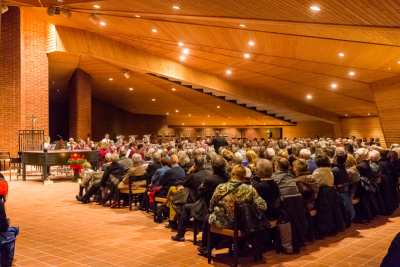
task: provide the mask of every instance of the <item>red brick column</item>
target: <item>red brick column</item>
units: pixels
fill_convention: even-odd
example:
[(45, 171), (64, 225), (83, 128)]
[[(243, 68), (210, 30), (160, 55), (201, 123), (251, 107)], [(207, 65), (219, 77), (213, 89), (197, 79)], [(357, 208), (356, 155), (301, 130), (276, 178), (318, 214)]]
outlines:
[(54, 26), (30, 14), (25, 12), (19, 8), (10, 6), (8, 11), (1, 15), (1, 27), (0, 50), (1, 63), (0, 82), (1, 93), (0, 110), (0, 126), (2, 130), (0, 140), (0, 151), (11, 152), (11, 156), (16, 156), (18, 149), (18, 130), (31, 129), (31, 121), (26, 118), (33, 114), (34, 115), (40, 117), (35, 124), (35, 129), (40, 129), (45, 130), (45, 134), (48, 134), (49, 121), (48, 90), (48, 62), (46, 53), (49, 48), (49, 40), (54, 40), (54, 34), (51, 30)]
[(0, 145), (0, 151), (11, 152), (12, 156), (16, 156), (18, 149), (18, 130), (20, 129), (21, 115), (21, 54), (20, 11), (18, 7), (9, 7), (8, 11), (1, 15), (0, 65), (0, 86), (1, 90), (0, 113), (0, 126), (1, 130)]
[(49, 135), (49, 100), (48, 61), (47, 52), (49, 48), (49, 43), (52, 43), (54, 33), (51, 30), (54, 26), (28, 12), (21, 10), (21, 71), (22, 75), (21, 86), (22, 113), (21, 129), (31, 129), (31, 120), (27, 119), (28, 116), (34, 115), (39, 118), (35, 123), (35, 129), (45, 130), (45, 135)]
[(70, 137), (74, 138), (75, 140), (82, 139), (86, 140), (89, 132), (91, 132), (91, 76), (82, 70), (77, 68), (74, 73), (70, 80), (69, 87), (69, 131)]

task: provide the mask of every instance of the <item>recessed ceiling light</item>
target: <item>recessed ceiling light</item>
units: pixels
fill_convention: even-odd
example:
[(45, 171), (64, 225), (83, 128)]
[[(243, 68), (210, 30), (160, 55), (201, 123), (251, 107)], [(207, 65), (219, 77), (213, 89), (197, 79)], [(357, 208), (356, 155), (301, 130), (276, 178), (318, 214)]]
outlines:
[(307, 95), (307, 98), (310, 99), (313, 97), (311, 95)]
[(155, 29), (151, 30), (154, 32), (157, 32), (157, 30)]
[(185, 54), (189, 54), (189, 50), (188, 49), (184, 49), (183, 52)]
[(220, 108), (220, 106), (217, 106), (217, 108)]
[(249, 117), (248, 116), (248, 118), (249, 118)]
[(136, 15), (134, 16), (139, 18), (140, 16), (141, 15)]
[(391, 69), (389, 68), (388, 68), (389, 70)]
[(184, 125), (184, 123), (181, 124)]
[(59, 90), (56, 91), (59, 92)]
[(370, 115), (370, 113), (367, 114)]
[(249, 58), (249, 54), (245, 54), (244, 56), (245, 58)]
[(210, 117), (209, 114), (208, 117)]
[(280, 124), (282, 124), (281, 122)]
[(166, 114), (169, 115), (169, 113)]
[(315, 6), (313, 6), (309, 8), (316, 11), (319, 11), (321, 9)]
[(106, 25), (105, 22), (100, 22), (101, 25), (105, 26)]
[(231, 71), (229, 70), (227, 70), (227, 74), (231, 74)]
[(56, 0), (59, 2), (63, 2), (63, 0)]
[(100, 8), (100, 6), (96, 5), (93, 6), (96, 8)]
[(230, 117), (229, 118), (230, 120)]
[(243, 24), (240, 24), (240, 27), (247, 27)]
[(204, 126), (204, 123), (203, 124)]
[(339, 56), (343, 57), (345, 55), (342, 53), (340, 53)]
[(171, 89), (174, 91), (177, 89), (173, 88)]
[(134, 88), (130, 88), (128, 89), (132, 91), (133, 89)]
[(251, 123), (248, 124), (251, 125)]
[(338, 86), (336, 84), (332, 84), (331, 86), (332, 88), (336, 88)]
[(191, 116), (191, 114), (188, 115)]
[(225, 123), (222, 124), (225, 125)]
[(353, 76), (355, 73), (353, 72), (348, 73)]
[(179, 110), (176, 110), (176, 112), (179, 112)]
[(348, 116), (348, 114), (345, 115)]
[(397, 63), (400, 64), (400, 61)]
[(152, 101), (155, 101), (155, 99), (152, 99)]
[(178, 43), (179, 46), (183, 46), (183, 43), (181, 42)]
[(265, 122), (264, 125), (266, 124)]
[(185, 57), (183, 56), (180, 57), (181, 60), (185, 60)]
[(254, 42), (250, 41), (249, 44), (249, 45), (254, 46)]
[(177, 6), (173, 6), (174, 9), (179, 9), (181, 8)]
[(109, 78), (110, 81), (114, 80), (112, 79), (114, 78)]

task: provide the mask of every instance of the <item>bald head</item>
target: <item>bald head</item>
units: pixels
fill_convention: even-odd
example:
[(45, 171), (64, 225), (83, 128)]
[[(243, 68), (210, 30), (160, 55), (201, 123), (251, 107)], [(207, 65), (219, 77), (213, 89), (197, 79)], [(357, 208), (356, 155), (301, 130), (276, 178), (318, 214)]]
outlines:
[(178, 156), (175, 154), (170, 157), (170, 161), (171, 165), (177, 165), (178, 163)]

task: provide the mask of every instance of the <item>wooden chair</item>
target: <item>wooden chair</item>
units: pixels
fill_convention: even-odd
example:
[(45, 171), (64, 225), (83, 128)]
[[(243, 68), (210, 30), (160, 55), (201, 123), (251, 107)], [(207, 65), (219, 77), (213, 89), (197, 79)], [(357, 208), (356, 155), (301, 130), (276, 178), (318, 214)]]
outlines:
[(125, 193), (129, 195), (129, 200), (130, 212), (132, 209), (132, 200), (134, 195), (135, 197), (135, 206), (137, 206), (138, 198), (139, 194), (144, 194), (146, 189), (145, 188), (141, 189), (132, 189), (132, 182), (146, 180), (146, 176), (144, 175), (140, 176), (130, 176), (129, 178), (128, 189), (124, 188), (125, 189), (119, 189), (118, 194), (118, 208), (120, 208), (120, 193)]
[(10, 179), (11, 182), (11, 164), (13, 164), (13, 168), (15, 171), (15, 165), (16, 163), (18, 167), (17, 168), (17, 175), (16, 173), (17, 180), (19, 175), (23, 175), (21, 173), (22, 165), (21, 167), (22, 161), (22, 157), (20, 156), (18, 157), (10, 157), (9, 160), (9, 165)]
[[(209, 229), (208, 234), (208, 255), (207, 255), (209, 265), (211, 262), (211, 254), (213, 247), (211, 240), (211, 233), (229, 236), (233, 242), (233, 247), (234, 267), (237, 267), (238, 263), (239, 245), (239, 238), (243, 238), (247, 236), (246, 232), (239, 229), (239, 224), (240, 216), (242, 216), (243, 212), (242, 213), (243, 207), (241, 204), (236, 204), (234, 210), (234, 230), (229, 229), (225, 229), (215, 228), (209, 225), (208, 224)], [(262, 260), (262, 245), (256, 245), (253, 247), (254, 257), (254, 261)], [(229, 254), (232, 254), (232, 246), (229, 246)]]
[(154, 222), (156, 222), (156, 213), (157, 203), (166, 203), (167, 199), (166, 198), (162, 198), (156, 197), (155, 198), (153, 202), (153, 208)]
[(5, 172), (6, 168), (6, 162), (9, 162), (10, 160), (10, 152), (0, 152), (0, 170), (1, 172), (1, 167), (3, 162), (4, 169), (3, 169)]

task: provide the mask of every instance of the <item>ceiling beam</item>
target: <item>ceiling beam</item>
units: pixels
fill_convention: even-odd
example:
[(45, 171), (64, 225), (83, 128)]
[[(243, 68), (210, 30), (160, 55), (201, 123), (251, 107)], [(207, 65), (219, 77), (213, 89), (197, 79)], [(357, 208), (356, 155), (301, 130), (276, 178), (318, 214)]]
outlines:
[(88, 54), (95, 58), (129, 69), (142, 73), (147, 73), (149, 72), (175, 80), (186, 81), (191, 84), (200, 85), (202, 88), (216, 90), (228, 95), (233, 95), (238, 98), (272, 107), (278, 109), (291, 111), (302, 114), (314, 119), (334, 124), (340, 123), (338, 117), (304, 104), (296, 102), (249, 87), (227, 80), (215, 75), (207, 73), (198, 69), (190, 67), (134, 47), (100, 35), (88, 31), (58, 26), (56, 26), (56, 50), (62, 52), (83, 53)]
[(196, 20), (195, 21), (201, 20), (214, 22), (213, 21), (236, 23), (243, 24), (249, 23), (253, 23), (263, 25), (297, 26), (305, 27), (322, 28), (347, 29), (354, 30), (374, 31), (381, 32), (399, 32), (399, 27), (378, 26), (360, 25), (348, 25), (328, 23), (314, 23), (294, 21), (267, 20), (246, 18), (230, 17), (207, 16), (193, 15), (166, 14), (123, 11), (98, 10), (91, 9), (83, 9), (71, 8), (71, 11), (87, 13), (92, 13), (106, 15), (137, 18), (134, 16), (138, 15), (142, 17), (137, 19), (155, 18), (174, 19)]

